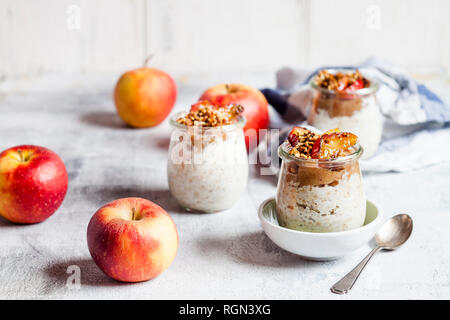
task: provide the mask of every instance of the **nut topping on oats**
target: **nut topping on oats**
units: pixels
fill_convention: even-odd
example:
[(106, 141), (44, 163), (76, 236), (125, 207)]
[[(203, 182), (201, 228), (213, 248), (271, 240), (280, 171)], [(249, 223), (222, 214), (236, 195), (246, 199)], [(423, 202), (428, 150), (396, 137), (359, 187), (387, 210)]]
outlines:
[(369, 87), (371, 82), (363, 76), (358, 70), (354, 72), (350, 72), (345, 74), (341, 72), (335, 74), (331, 73), (326, 70), (321, 70), (315, 77), (315, 84), (319, 87), (338, 92), (344, 92), (353, 91)]
[(292, 148), (290, 151), (290, 154), (294, 155), (294, 156), (307, 159), (311, 159), (310, 153), (313, 146), (315, 142), (319, 137), (317, 134), (304, 128), (300, 127), (294, 127), (289, 134), (288, 139)]
[(229, 125), (235, 122), (237, 118), (241, 115), (244, 110), (243, 106), (239, 105), (233, 104), (226, 106), (213, 106), (210, 102), (206, 101), (199, 101), (191, 106), (190, 112), (184, 116), (176, 120), (179, 123), (188, 126), (218, 127), (219, 126)]
[(321, 135), (319, 135), (305, 128), (299, 127), (294, 127), (290, 133), (288, 138), (291, 148), (288, 152), (297, 157), (307, 159), (331, 159), (347, 155), (349, 148), (356, 144), (358, 140), (357, 136), (348, 132), (341, 132), (338, 128), (330, 130)]

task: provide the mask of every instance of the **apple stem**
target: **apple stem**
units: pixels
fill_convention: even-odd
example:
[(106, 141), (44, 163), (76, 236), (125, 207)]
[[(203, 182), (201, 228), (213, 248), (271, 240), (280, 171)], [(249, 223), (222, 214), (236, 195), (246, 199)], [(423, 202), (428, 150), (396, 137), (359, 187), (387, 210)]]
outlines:
[(23, 153), (22, 155), (22, 151), (23, 150), (19, 149), (17, 151), (20, 157), (20, 161), (23, 162), (24, 162)]
[(143, 67), (148, 67), (148, 65), (149, 61), (153, 58), (154, 54), (153, 53), (149, 55), (148, 55), (144, 61)]
[(225, 84), (226, 90), (228, 94), (230, 93), (230, 89), (229, 84)]
[(132, 209), (132, 218), (133, 222), (135, 220), (135, 216), (136, 210), (134, 206)]

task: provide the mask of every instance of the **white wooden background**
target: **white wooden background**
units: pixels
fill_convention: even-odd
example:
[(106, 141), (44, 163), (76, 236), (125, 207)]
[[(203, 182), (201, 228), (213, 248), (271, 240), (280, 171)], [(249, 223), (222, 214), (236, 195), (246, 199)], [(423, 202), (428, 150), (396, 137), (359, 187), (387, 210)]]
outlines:
[[(81, 73), (120, 72), (140, 65), (148, 53), (156, 54), (151, 63), (177, 76), (238, 70), (259, 71), (272, 71), (284, 65), (307, 66), (322, 64), (355, 64), (374, 54), (383, 56), (404, 67), (442, 72), (450, 72), (450, 0), (351, 0), (343, 1), (321, 0), (88, 0), (0, 0), (0, 80), (11, 78), (27, 78), (49, 73)], [(80, 25), (76, 25), (78, 8)]]

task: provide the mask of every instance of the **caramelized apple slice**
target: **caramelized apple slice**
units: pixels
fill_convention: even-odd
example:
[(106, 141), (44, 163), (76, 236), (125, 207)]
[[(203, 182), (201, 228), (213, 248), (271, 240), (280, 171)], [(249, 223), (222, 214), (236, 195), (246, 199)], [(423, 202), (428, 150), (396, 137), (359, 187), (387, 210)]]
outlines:
[(311, 157), (315, 159), (330, 159), (335, 158), (339, 156), (345, 151), (357, 143), (358, 137), (352, 133), (346, 132), (342, 132), (338, 133), (334, 132), (329, 134), (323, 134), (320, 139), (317, 140), (314, 145), (311, 152)]
[(350, 91), (354, 91), (359, 90), (364, 88), (364, 81), (362, 79), (358, 79), (354, 81), (353, 84), (348, 87), (349, 92)]
[(324, 133), (323, 135), (328, 134), (336, 133), (340, 133), (341, 132), (339, 128), (335, 128), (330, 130), (329, 130)]
[(349, 74), (343, 75), (343, 76), (339, 81), (339, 86), (337, 90), (342, 92), (355, 91), (361, 89), (365, 87), (364, 81), (360, 73), (356, 71), (356, 73)]
[(320, 138), (316, 140), (311, 150), (310, 154), (312, 159), (319, 159), (321, 147), (321, 138)]

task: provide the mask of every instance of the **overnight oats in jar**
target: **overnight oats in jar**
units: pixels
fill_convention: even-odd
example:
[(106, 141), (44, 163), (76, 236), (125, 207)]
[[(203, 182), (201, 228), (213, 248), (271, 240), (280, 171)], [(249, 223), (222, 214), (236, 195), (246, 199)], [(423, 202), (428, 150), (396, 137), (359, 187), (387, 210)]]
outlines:
[(357, 143), (358, 137), (351, 133), (333, 129), (321, 135), (301, 127), (295, 127), (290, 133), (287, 141), (280, 145), (279, 152), (282, 161), (277, 190), (276, 200), (277, 216), (280, 226), (295, 230), (311, 232), (335, 232), (348, 230), (360, 227), (364, 224), (366, 209), (366, 201), (358, 159), (360, 158), (363, 152), (362, 147)]
[(313, 99), (307, 122), (320, 130), (326, 131), (332, 128), (338, 128), (358, 135), (360, 142), (364, 149), (364, 158), (370, 158), (376, 151), (381, 139), (383, 128), (383, 121), (379, 106), (376, 99), (376, 93), (379, 87), (376, 81), (365, 77), (357, 70), (350, 71), (346, 73), (332, 70), (322, 70), (311, 80), (310, 85), (313, 90)]
[(239, 105), (215, 106), (205, 101), (200, 101), (192, 106), (189, 113), (180, 113), (174, 116), (170, 122), (173, 129), (170, 142), (168, 164), (167, 169), (169, 186), (171, 193), (181, 206), (189, 211), (202, 212), (216, 212), (231, 208), (239, 199), (245, 191), (248, 177), (248, 162), (243, 129), (246, 120), (242, 117), (243, 107)]

